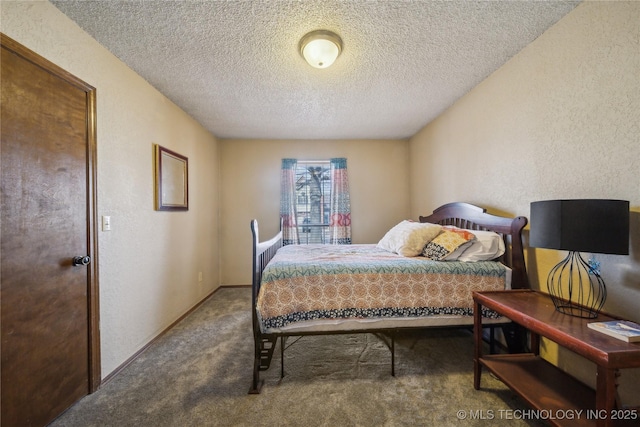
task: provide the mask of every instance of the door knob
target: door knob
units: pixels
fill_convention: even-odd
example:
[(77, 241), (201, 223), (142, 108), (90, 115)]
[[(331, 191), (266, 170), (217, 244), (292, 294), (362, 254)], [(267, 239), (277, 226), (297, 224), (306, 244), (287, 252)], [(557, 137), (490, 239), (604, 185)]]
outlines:
[(72, 262), (73, 266), (84, 266), (88, 265), (91, 261), (91, 257), (87, 255), (88, 256), (78, 256), (74, 257)]

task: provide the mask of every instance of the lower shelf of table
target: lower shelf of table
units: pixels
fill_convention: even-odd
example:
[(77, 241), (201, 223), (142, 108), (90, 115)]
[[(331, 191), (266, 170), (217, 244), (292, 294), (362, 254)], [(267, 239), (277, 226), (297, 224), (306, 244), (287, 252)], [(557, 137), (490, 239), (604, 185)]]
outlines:
[(479, 362), (529, 404), (532, 408), (540, 410), (554, 418), (564, 419), (548, 419), (550, 423), (557, 426), (595, 426), (597, 420), (595, 409), (596, 395), (594, 390), (534, 354), (511, 354), (509, 355), (487, 355), (480, 358)]

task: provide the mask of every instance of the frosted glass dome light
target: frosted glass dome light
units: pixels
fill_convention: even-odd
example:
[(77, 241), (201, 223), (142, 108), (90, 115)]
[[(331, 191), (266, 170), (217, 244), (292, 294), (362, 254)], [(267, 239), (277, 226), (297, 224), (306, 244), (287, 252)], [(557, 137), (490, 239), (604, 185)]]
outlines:
[(324, 30), (317, 30), (307, 34), (300, 40), (300, 51), (305, 60), (312, 66), (316, 68), (326, 68), (332, 65), (342, 51), (342, 41), (339, 36), (332, 32)]

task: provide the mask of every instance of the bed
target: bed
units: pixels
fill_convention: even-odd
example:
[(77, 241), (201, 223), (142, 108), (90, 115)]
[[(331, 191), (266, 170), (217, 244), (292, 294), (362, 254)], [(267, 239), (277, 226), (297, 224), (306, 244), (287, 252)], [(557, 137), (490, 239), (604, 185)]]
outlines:
[[(258, 394), (261, 388), (260, 372), (269, 368), (277, 341), (281, 337), (281, 365), (284, 361), (286, 337), (342, 333), (374, 333), (385, 341), (391, 350), (391, 374), (395, 375), (395, 334), (398, 330), (434, 327), (468, 327), (473, 324), (473, 305), (471, 293), (480, 290), (521, 289), (529, 287), (525, 266), (521, 234), (528, 221), (525, 217), (509, 218), (488, 214), (484, 208), (458, 202), (441, 206), (430, 215), (419, 217), (419, 222), (404, 221), (392, 228), (377, 244), (327, 245), (282, 245), (282, 232), (268, 240), (260, 242), (257, 220), (251, 220), (253, 240), (252, 316), (254, 343), (254, 359), (253, 380), (249, 393)], [(507, 325), (510, 321), (488, 310), (483, 313), (483, 325), (488, 326), (493, 343), (493, 327)], [(490, 259), (475, 256), (477, 247), (486, 249), (486, 238), (491, 238), (494, 250), (496, 238), (500, 247), (497, 253), (490, 252)]]

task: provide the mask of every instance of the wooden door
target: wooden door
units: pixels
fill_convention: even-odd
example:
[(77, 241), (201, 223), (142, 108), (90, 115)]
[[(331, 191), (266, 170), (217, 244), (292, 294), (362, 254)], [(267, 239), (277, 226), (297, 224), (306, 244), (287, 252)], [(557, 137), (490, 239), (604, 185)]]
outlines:
[[(44, 426), (79, 399), (98, 388), (100, 379), (95, 222), (95, 90), (6, 36), (1, 34), (1, 203), (1, 348), (1, 421), (3, 426)], [(74, 256), (89, 256), (93, 261), (88, 265), (73, 266)]]

